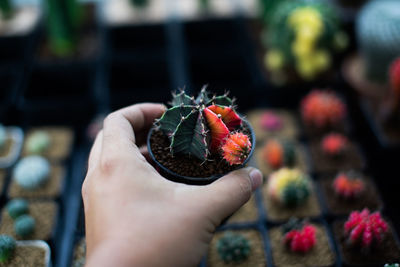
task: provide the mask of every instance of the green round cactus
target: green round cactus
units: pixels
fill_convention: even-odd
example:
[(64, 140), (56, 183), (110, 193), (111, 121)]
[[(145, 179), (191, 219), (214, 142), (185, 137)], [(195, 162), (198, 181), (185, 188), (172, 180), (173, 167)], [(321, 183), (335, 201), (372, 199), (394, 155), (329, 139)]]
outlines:
[(309, 184), (307, 180), (303, 179), (292, 183), (289, 183), (284, 189), (283, 187), (282, 196), (282, 200), (284, 205), (288, 207), (296, 207), (300, 205), (305, 202), (308, 198), (310, 194), (310, 189)]
[(7, 134), (5, 128), (1, 123), (0, 126), (0, 149), (4, 147), (7, 137)]
[(27, 143), (27, 149), (28, 153), (37, 154), (43, 153), (50, 145), (50, 138), (48, 134), (46, 132), (42, 131), (37, 131), (28, 138)]
[(251, 249), (250, 243), (248, 239), (246, 239), (243, 235), (235, 233), (228, 231), (218, 240), (217, 245), (217, 251), (220, 259), (226, 263), (239, 263), (245, 261), (248, 257), (250, 253)]
[(12, 255), (15, 249), (16, 245), (16, 244), (15, 240), (11, 237), (7, 235), (0, 235), (0, 263), (3, 263), (8, 261)]
[(27, 237), (32, 234), (35, 228), (36, 223), (34, 218), (29, 215), (25, 215), (22, 215), (17, 218), (14, 223), (14, 230), (17, 235), (23, 238)]
[(390, 65), (396, 57), (400, 56), (400, 1), (396, 0), (374, 0), (365, 5), (360, 12), (356, 22), (356, 33), (360, 51), (365, 63), (365, 74), (368, 79), (383, 82), (387, 80), (387, 73)]
[(48, 181), (50, 172), (50, 165), (48, 161), (44, 158), (40, 156), (28, 156), (18, 162), (13, 172), (13, 177), (17, 184), (23, 188), (27, 190), (33, 190), (38, 188), (42, 185)]
[(29, 210), (28, 202), (26, 200), (22, 199), (14, 199), (8, 202), (6, 207), (9, 215), (12, 219), (15, 219), (22, 215), (27, 214)]

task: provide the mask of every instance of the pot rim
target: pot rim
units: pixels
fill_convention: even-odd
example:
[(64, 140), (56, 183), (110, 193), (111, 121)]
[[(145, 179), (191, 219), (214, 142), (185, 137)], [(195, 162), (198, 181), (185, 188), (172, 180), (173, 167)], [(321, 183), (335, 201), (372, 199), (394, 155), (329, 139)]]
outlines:
[[(181, 175), (174, 172), (169, 169), (157, 161), (151, 149), (150, 140), (152, 134), (156, 127), (152, 127), (149, 132), (147, 138), (147, 146), (150, 157), (154, 161), (157, 166), (170, 175), (178, 178), (179, 180), (186, 181), (190, 184), (208, 184), (213, 182), (218, 179), (227, 174), (228, 173), (222, 174), (216, 174), (211, 176), (205, 177), (194, 177)], [(251, 140), (252, 148), (247, 158), (242, 164), (237, 166), (234, 170), (242, 168), (248, 163), (252, 156), (254, 152), (256, 143), (256, 138), (254, 130), (250, 123), (246, 120), (242, 118), (243, 123), (245, 124), (250, 131)]]

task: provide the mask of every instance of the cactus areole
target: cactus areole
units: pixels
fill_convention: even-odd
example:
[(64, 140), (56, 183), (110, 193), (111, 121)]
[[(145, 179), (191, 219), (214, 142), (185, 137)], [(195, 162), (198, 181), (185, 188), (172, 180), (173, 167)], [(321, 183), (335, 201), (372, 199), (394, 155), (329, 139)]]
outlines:
[[(227, 93), (223, 95), (219, 96), (209, 94), (204, 86), (201, 90), (197, 98), (189, 96), (182, 90), (178, 93), (173, 93), (173, 98), (170, 104), (172, 106), (165, 111), (161, 117), (155, 121), (153, 129), (149, 132), (148, 144), (150, 153), (153, 157), (150, 144), (152, 132), (160, 132), (167, 137), (170, 145), (163, 150), (168, 153), (173, 157), (180, 155), (193, 160), (193, 162), (203, 164), (209, 161), (219, 161), (226, 165), (239, 167), (245, 164), (251, 155), (254, 147), (255, 138), (252, 130), (249, 124), (241, 118), (239, 114), (235, 111), (234, 100), (228, 97)], [(162, 166), (156, 159), (155, 161), (158, 165), (165, 170), (166, 166)], [(198, 167), (193, 164), (193, 168)]]

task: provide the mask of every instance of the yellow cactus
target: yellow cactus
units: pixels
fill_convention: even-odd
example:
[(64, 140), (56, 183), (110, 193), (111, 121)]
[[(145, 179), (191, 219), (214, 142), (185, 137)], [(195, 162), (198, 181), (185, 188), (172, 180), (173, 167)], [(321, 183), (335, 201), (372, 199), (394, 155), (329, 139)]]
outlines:
[(288, 18), (288, 23), (292, 29), (293, 28), (296, 33), (301, 32), (303, 27), (307, 27), (307, 30), (317, 37), (319, 37), (323, 31), (324, 26), (323, 21), (319, 12), (314, 8), (305, 6), (305, 7), (299, 8), (293, 11)]
[(269, 195), (272, 199), (278, 200), (282, 198), (282, 193), (285, 188), (290, 184), (295, 183), (299, 183), (303, 181), (305, 179), (307, 179), (305, 175), (301, 171), (297, 169), (281, 168), (281, 169), (271, 174), (268, 180), (267, 189), (267, 191)]

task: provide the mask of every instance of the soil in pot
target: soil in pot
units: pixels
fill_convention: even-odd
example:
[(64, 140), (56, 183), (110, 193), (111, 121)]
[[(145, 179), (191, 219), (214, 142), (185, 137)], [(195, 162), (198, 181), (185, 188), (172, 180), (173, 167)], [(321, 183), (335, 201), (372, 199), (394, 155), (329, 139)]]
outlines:
[[(292, 167), (300, 170), (304, 172), (308, 172), (309, 171), (309, 167), (308, 167), (306, 158), (307, 158), (305, 149), (302, 145), (295, 144), (295, 159), (296, 157), (295, 163)], [(255, 155), (257, 166), (263, 174), (263, 175), (267, 177), (268, 176), (273, 172), (277, 170), (278, 169), (275, 169), (271, 166), (264, 160), (263, 153), (263, 147), (256, 148)]]
[(394, 233), (391, 226), (389, 230), (385, 236), (380, 245), (374, 247), (372, 252), (364, 253), (362, 252), (359, 247), (350, 247), (344, 234), (344, 221), (336, 221), (333, 225), (333, 229), (338, 245), (339, 250), (342, 256), (342, 260), (346, 265), (355, 266), (375, 265), (379, 265), (383, 266), (386, 262), (395, 262), (400, 260), (400, 249), (399, 245), (394, 236)]
[(306, 266), (333, 266), (336, 260), (335, 255), (331, 248), (329, 238), (326, 231), (323, 226), (319, 225), (313, 224), (316, 229), (316, 236), (317, 242), (315, 246), (308, 252), (304, 254), (291, 252), (282, 242), (283, 236), (281, 228), (279, 227), (272, 228), (269, 232), (270, 244), (271, 242), (272, 255), (275, 266), (299, 266), (297, 267)]
[(50, 160), (59, 161), (64, 159), (68, 157), (72, 149), (74, 137), (73, 136), (73, 132), (71, 129), (64, 127), (39, 127), (31, 129), (27, 132), (22, 154), (23, 156), (27, 156), (31, 154), (27, 148), (27, 142), (31, 137), (31, 136), (39, 131), (43, 131), (48, 135), (50, 143), (48, 148), (43, 151), (40, 155), (45, 157)]
[(350, 142), (346, 151), (342, 155), (334, 157), (327, 155), (322, 151), (321, 147), (320, 142), (313, 142), (310, 144), (311, 150), (311, 155), (313, 163), (314, 171), (318, 173), (337, 173), (338, 171), (342, 171), (354, 169), (363, 169), (364, 165), (363, 159), (359, 150), (354, 143)]
[(364, 191), (356, 197), (346, 199), (337, 195), (334, 190), (332, 185), (335, 178), (324, 178), (319, 181), (322, 191), (324, 195), (324, 199), (328, 209), (329, 213), (338, 216), (342, 215), (346, 215), (355, 210), (360, 210), (366, 207), (372, 210), (378, 210), (382, 208), (382, 203), (379, 196), (377, 191), (369, 178), (364, 178), (365, 187)]
[[(170, 139), (160, 131), (155, 129), (150, 138), (150, 148), (156, 160), (162, 165), (178, 175), (189, 177), (200, 178), (198, 179), (219, 175), (223, 175), (237, 169), (237, 165), (230, 165), (218, 155), (216, 156), (211, 156), (208, 161), (203, 162), (198, 159), (189, 157), (186, 155), (172, 155), (169, 148), (170, 144)], [(250, 129), (244, 128), (242, 132), (249, 135)]]
[(286, 138), (291, 140), (295, 139), (298, 135), (298, 125), (295, 117), (290, 111), (267, 109), (265, 110), (253, 110), (247, 114), (247, 118), (253, 127), (256, 137), (258, 141), (262, 141), (269, 137), (273, 137)]
[(74, 250), (72, 263), (71, 267), (84, 267), (86, 260), (86, 242), (85, 238), (82, 238), (75, 246)]
[(258, 213), (257, 209), (256, 202), (254, 195), (253, 195), (248, 202), (244, 205), (235, 213), (227, 220), (227, 224), (236, 223), (240, 223), (253, 222), (257, 221), (258, 217)]
[(260, 232), (253, 229), (245, 230), (235, 230), (232, 232), (237, 233), (242, 235), (249, 240), (251, 248), (250, 253), (248, 257), (245, 261), (236, 264), (232, 263), (226, 263), (220, 259), (219, 255), (216, 248), (218, 240), (224, 235), (224, 232), (217, 232), (211, 242), (209, 249), (207, 260), (207, 267), (227, 267), (231, 266), (240, 267), (250, 266), (259, 267), (266, 267), (266, 257), (264, 251), (264, 246)]
[(13, 139), (9, 137), (8, 137), (4, 144), (4, 146), (0, 148), (0, 158), (4, 158), (8, 156), (12, 150), (12, 148), (15, 143)]
[(12, 179), (11, 183), (8, 190), (8, 196), (11, 198), (21, 197), (24, 198), (55, 198), (59, 197), (63, 188), (64, 181), (65, 177), (64, 168), (61, 164), (51, 164), (50, 176), (47, 182), (40, 187), (34, 190), (27, 190), (23, 188), (16, 183), (14, 179)]
[(273, 200), (268, 196), (267, 187), (265, 184), (262, 189), (263, 191), (263, 202), (267, 217), (267, 220), (273, 222), (281, 222), (287, 220), (292, 217), (302, 218), (311, 217), (317, 217), (321, 215), (321, 210), (318, 199), (316, 195), (314, 187), (312, 188), (311, 193), (307, 200), (299, 206), (291, 208), (282, 205), (278, 203)]
[(47, 267), (46, 259), (45, 254), (46, 256), (46, 252), (43, 247), (33, 246), (19, 246), (17, 245), (15, 249), (14, 253), (10, 260), (4, 263), (0, 263), (0, 267)]
[(29, 215), (35, 219), (35, 227), (34, 231), (29, 237), (23, 238), (17, 236), (14, 230), (14, 220), (10, 216), (4, 207), (1, 214), (0, 232), (6, 234), (10, 235), (16, 239), (35, 240), (50, 240), (54, 232), (54, 228), (57, 221), (57, 215), (58, 209), (57, 204), (53, 201), (29, 201)]

